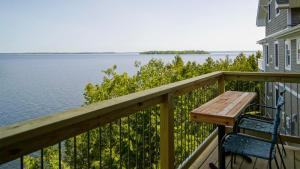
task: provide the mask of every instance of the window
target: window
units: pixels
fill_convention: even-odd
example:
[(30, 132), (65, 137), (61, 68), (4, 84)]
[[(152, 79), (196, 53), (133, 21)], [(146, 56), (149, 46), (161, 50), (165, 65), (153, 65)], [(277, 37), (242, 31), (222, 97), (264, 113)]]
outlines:
[(297, 64), (300, 64), (300, 38), (298, 39), (297, 40), (297, 51), (296, 52)]
[(275, 68), (278, 69), (279, 67), (279, 54), (278, 41), (277, 41), (275, 42), (274, 43), (274, 48), (275, 52), (274, 50), (275, 60)]
[(277, 1), (275, 1), (275, 5), (276, 17), (280, 14), (280, 10), (278, 6)]
[(268, 7), (268, 21), (271, 21), (271, 2), (269, 2)]
[(269, 49), (268, 45), (265, 45), (265, 59), (266, 65), (269, 65)]
[(286, 40), (285, 43), (285, 67), (287, 70), (291, 70), (291, 48), (290, 50), (291, 46), (291, 45), (289, 40)]

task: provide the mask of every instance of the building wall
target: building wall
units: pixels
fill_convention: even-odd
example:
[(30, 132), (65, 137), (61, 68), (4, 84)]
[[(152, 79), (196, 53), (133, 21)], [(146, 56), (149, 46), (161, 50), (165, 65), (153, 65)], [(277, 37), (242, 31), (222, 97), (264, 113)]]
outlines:
[[(284, 69), (285, 64), (284, 57), (284, 47), (285, 43), (284, 40), (275, 40), (271, 38), (267, 39), (267, 41), (269, 48), (269, 63), (265, 68), (266, 72), (282, 72)], [(279, 69), (275, 69), (275, 42), (278, 41), (278, 46), (279, 52), (278, 50), (279, 62)], [(266, 49), (264, 46), (264, 58), (266, 58)]]
[[(285, 106), (283, 107), (282, 120), (282, 127), (286, 129), (281, 131), (287, 134), (300, 135), (300, 84), (281, 83), (275, 82), (266, 82), (265, 87), (266, 85), (265, 101), (267, 105), (274, 106), (276, 105), (276, 94), (275, 92), (277, 88), (282, 92), (285, 87), (286, 91), (284, 96), (285, 100)], [(287, 40), (291, 40), (291, 70), (286, 70), (285, 65), (285, 39), (281, 39), (267, 38), (265, 43), (268, 44), (269, 52), (269, 64), (265, 66), (265, 72), (300, 72), (300, 64), (297, 64), (297, 41), (296, 39), (300, 37), (294, 37)], [(265, 32), (266, 36), (273, 34), (290, 26), (288, 22), (288, 9), (284, 9), (280, 10), (280, 14), (276, 17), (275, 4), (275, 0), (271, 0), (271, 21), (268, 21), (268, 18), (266, 18), (266, 28)], [(291, 20), (291, 24), (300, 24), (300, 9), (290, 9), (291, 15), (293, 15)], [(279, 67), (277, 70), (275, 67), (275, 47), (274, 42), (278, 40), (279, 56)], [(266, 111), (271, 117), (276, 113), (271, 110)], [(266, 48), (264, 45), (263, 52), (266, 64)]]
[(287, 28), (287, 18), (288, 10), (286, 9), (282, 9), (281, 8), (280, 13), (277, 17), (276, 15), (275, 6), (275, 0), (272, 0), (271, 3), (271, 21), (269, 22), (267, 17), (266, 19), (266, 36), (267, 36), (276, 32), (284, 29)]

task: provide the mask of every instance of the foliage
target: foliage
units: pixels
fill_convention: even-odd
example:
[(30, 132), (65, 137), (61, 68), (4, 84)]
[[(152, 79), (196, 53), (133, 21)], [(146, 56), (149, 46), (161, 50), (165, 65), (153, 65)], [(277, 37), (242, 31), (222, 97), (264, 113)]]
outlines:
[[(142, 168), (146, 166), (153, 168), (157, 166), (159, 159), (159, 107), (155, 106), (131, 115), (127, 117), (98, 128), (91, 130), (76, 137), (76, 144), (74, 144), (75, 139), (71, 138), (63, 142), (63, 153), (62, 164), (63, 168), (73, 168), (75, 160), (78, 168), (101, 168), (118, 168), (122, 166), (121, 168)], [(159, 86), (216, 71), (258, 71), (257, 64), (257, 59), (261, 57), (261, 53), (257, 51), (256, 55), (251, 55), (247, 57), (243, 54), (239, 54), (233, 62), (228, 58), (216, 61), (209, 57), (204, 64), (189, 61), (185, 63), (180, 56), (175, 56), (174, 60), (170, 63), (165, 63), (161, 60), (153, 59), (143, 66), (136, 61), (135, 66), (139, 69), (135, 75), (130, 76), (126, 73), (117, 73), (115, 65), (108, 69), (103, 71), (104, 77), (101, 84), (87, 84), (84, 93), (86, 105), (105, 100)], [(217, 95), (216, 86), (213, 85), (205, 89), (200, 89), (175, 99), (175, 124), (174, 128), (175, 142), (175, 154), (180, 160), (176, 162), (177, 167), (191, 152), (188, 151), (199, 138), (195, 136), (200, 136), (200, 141), (207, 137), (214, 128), (206, 124), (200, 125), (192, 125), (188, 119), (188, 113), (190, 109), (203, 103)], [(56, 168), (53, 166), (58, 166), (58, 149), (53, 147), (44, 149), (45, 164), (45, 168)], [(39, 168), (39, 158), (27, 155), (24, 159), (25, 168)], [(237, 85), (234, 82), (226, 84), (226, 88), (232, 89)], [(76, 148), (76, 158), (74, 158), (74, 145)]]

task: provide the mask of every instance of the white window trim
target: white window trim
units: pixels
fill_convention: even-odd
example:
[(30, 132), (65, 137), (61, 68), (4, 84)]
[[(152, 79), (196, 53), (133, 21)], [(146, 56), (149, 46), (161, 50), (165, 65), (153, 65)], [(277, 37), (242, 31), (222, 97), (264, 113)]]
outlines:
[[(273, 61), (274, 67), (274, 69), (279, 70), (279, 63), (280, 59), (279, 56), (280, 58), (279, 51), (279, 45), (278, 41), (275, 41), (274, 44), (274, 60), (273, 58), (271, 59), (275, 61)], [(277, 51), (278, 58), (278, 62), (277, 60), (278, 66), (276, 66), (276, 46), (275, 48), (276, 43), (278, 47), (277, 46), (278, 53)]]
[(298, 56), (298, 50), (300, 50), (299, 48), (300, 42), (300, 37), (298, 37), (296, 41), (296, 63), (299, 64), (300, 64), (300, 58)]
[(275, 1), (275, 17), (279, 16), (280, 14), (280, 8), (278, 14), (277, 12), (278, 6), (277, 1)]
[[(288, 40), (285, 40), (284, 52), (285, 64), (285, 69), (290, 71), (291, 69), (291, 65), (292, 63), (291, 58), (292, 60), (291, 53), (291, 41), (287, 39)], [(286, 48), (286, 46), (287, 44), (290, 52), (290, 57), (289, 55), (290, 59), (290, 64), (287, 66), (286, 62), (287, 63)]]
[[(270, 62), (270, 54), (269, 50), (270, 52), (269, 48), (269, 44), (267, 42), (265, 45), (265, 50), (267, 47), (267, 51), (266, 52), (268, 53), (268, 57), (266, 54), (265, 61), (265, 65), (268, 66), (269, 66)], [(268, 63), (267, 60), (267, 56), (268, 58)]]

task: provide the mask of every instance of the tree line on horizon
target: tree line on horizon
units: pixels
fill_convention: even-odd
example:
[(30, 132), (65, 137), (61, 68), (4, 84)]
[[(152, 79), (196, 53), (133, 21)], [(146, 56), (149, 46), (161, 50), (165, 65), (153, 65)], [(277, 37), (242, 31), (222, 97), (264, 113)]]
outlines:
[(140, 52), (140, 54), (174, 54), (178, 55), (185, 54), (209, 54), (209, 52), (202, 50), (180, 50), (182, 51), (174, 50), (167, 50), (165, 51), (150, 51)]

